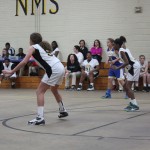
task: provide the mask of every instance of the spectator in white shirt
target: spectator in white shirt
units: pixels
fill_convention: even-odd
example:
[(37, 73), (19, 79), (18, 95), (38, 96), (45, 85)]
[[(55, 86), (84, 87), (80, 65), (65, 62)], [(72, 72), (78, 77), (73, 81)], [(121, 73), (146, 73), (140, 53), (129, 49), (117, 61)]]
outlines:
[(82, 85), (83, 81), (87, 78), (89, 78), (90, 83), (88, 89), (86, 90), (90, 91), (93, 91), (94, 89), (94, 85), (93, 81), (94, 83), (94, 78), (98, 76), (99, 74), (99, 61), (98, 63), (97, 59), (93, 59), (92, 56), (91, 52), (88, 52), (87, 55), (87, 59), (83, 61), (85, 62), (82, 63), (81, 75), (79, 85), (77, 89), (78, 91), (82, 90)]
[(15, 49), (14, 48), (10, 46), (10, 43), (6, 43), (5, 46), (7, 51), (10, 57), (11, 56), (15, 56)]
[(79, 64), (81, 65), (84, 60), (84, 56), (83, 55), (80, 51), (80, 47), (77, 45), (75, 45), (74, 48), (74, 52), (78, 59)]
[(60, 51), (58, 47), (58, 45), (56, 41), (53, 41), (51, 44), (53, 52), (52, 50), (51, 54), (56, 56), (57, 57)]

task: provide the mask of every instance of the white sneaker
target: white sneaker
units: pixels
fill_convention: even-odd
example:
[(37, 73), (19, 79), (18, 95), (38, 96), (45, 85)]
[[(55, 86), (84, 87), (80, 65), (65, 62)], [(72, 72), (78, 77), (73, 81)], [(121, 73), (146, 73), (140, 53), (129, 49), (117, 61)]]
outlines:
[(88, 89), (86, 90), (89, 91), (94, 91), (94, 86), (93, 85), (89, 85)]
[(36, 118), (30, 121), (28, 121), (28, 124), (31, 125), (44, 125), (45, 123), (45, 121), (43, 117), (42, 118), (38, 116)]

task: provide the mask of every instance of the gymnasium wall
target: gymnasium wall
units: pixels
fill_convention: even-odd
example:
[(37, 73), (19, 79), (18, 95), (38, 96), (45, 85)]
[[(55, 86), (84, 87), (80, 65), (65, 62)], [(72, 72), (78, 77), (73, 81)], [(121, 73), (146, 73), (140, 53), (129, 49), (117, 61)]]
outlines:
[[(73, 52), (73, 46), (78, 44), (80, 39), (85, 39), (88, 48), (92, 47), (94, 39), (99, 39), (101, 42), (104, 50), (103, 55), (103, 61), (105, 61), (106, 40), (110, 37), (115, 38), (119, 37), (120, 35), (124, 35), (127, 39), (127, 46), (132, 52), (137, 59), (140, 54), (144, 54), (150, 61), (150, 50), (149, 46), (150, 36), (150, 0), (40, 0), (0, 0), (0, 49), (2, 50), (6, 42), (10, 42), (12, 47), (14, 47), (17, 51), (19, 47), (23, 47), (26, 54), (29, 44), (29, 37), (32, 32), (39, 32), (43, 35), (43, 39), (51, 42), (55, 39), (58, 43), (61, 51), (60, 57), (61, 61), (66, 61), (68, 54)], [(135, 7), (142, 7), (142, 13), (135, 13)], [(36, 8), (38, 5), (38, 9)]]

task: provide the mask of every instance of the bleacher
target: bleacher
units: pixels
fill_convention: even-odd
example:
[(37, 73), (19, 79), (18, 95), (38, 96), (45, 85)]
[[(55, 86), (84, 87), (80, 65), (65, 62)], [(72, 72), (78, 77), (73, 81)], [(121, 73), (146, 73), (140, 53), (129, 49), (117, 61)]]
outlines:
[[(33, 88), (31, 89), (37, 88), (39, 84), (44, 73), (44, 70), (40, 69), (39, 72), (39, 76), (26, 76), (18, 77), (16, 81), (16, 88), (28, 88), (26, 89)], [(107, 86), (108, 78), (108, 71), (109, 65), (104, 63), (103, 61), (100, 66), (100, 73), (99, 77), (97, 77), (94, 81), (94, 86), (96, 90), (105, 90)], [(11, 84), (9, 80), (3, 80), (1, 84), (0, 83), (0, 88), (11, 88)], [(84, 81), (83, 85), (83, 89), (87, 89), (89, 81)], [(62, 85), (58, 88), (63, 89), (65, 88), (65, 80), (64, 78)], [(63, 62), (64, 66), (66, 66), (66, 64), (67, 63)], [(77, 84), (78, 86), (79, 79), (77, 79)]]

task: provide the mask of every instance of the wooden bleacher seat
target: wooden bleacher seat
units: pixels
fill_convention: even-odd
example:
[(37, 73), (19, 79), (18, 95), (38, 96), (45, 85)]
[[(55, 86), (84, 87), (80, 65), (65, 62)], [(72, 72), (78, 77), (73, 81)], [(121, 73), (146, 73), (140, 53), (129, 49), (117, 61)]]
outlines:
[[(42, 77), (44, 73), (44, 70), (40, 68), (39, 71), (39, 76), (26, 76), (18, 77), (16, 81), (16, 88), (37, 88)], [(99, 71), (100, 73), (99, 77), (97, 77), (94, 81), (94, 85), (96, 90), (105, 90), (107, 88), (108, 76), (108, 71), (109, 65), (104, 63), (103, 61), (100, 65), (100, 71)], [(0, 88), (11, 88), (11, 84), (9, 80), (3, 80), (1, 86), (0, 84)], [(83, 88), (83, 89), (87, 89), (88, 85), (88, 81), (84, 81)], [(65, 88), (65, 80), (63, 80), (63, 82), (61, 86), (58, 88), (63, 89)], [(66, 66), (66, 62), (63, 62), (63, 65)], [(77, 82), (79, 82), (79, 79), (77, 79)]]

